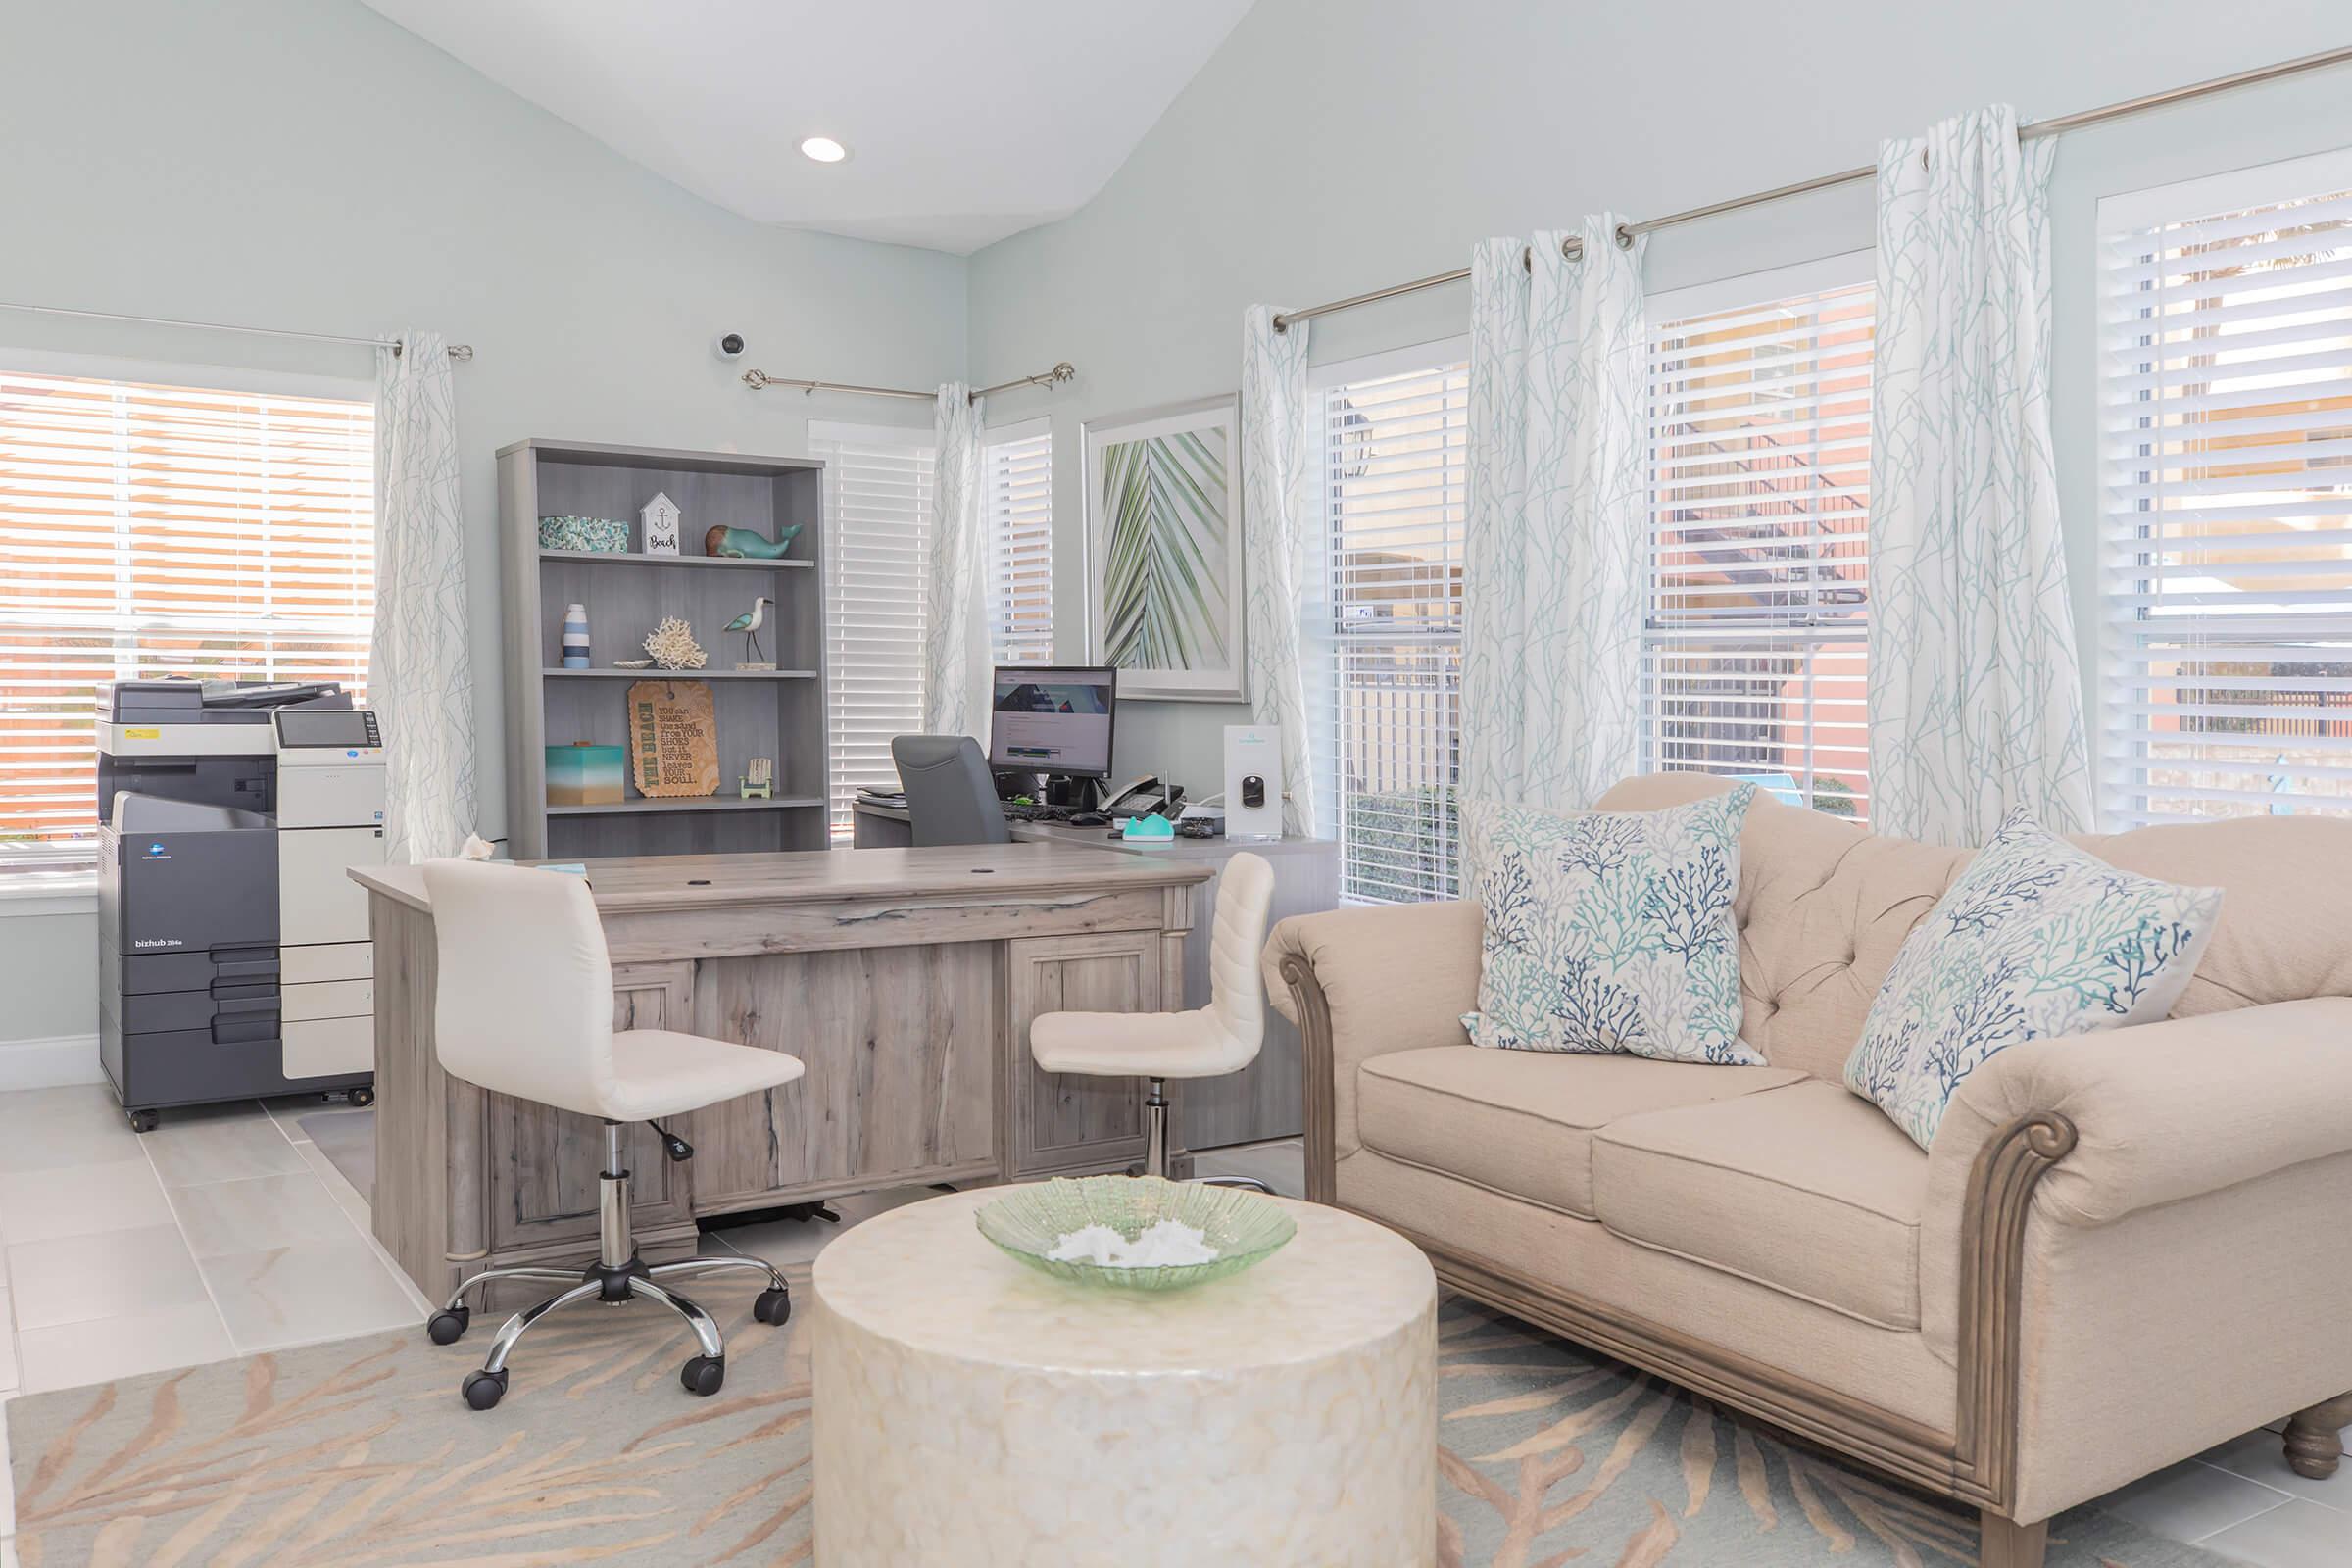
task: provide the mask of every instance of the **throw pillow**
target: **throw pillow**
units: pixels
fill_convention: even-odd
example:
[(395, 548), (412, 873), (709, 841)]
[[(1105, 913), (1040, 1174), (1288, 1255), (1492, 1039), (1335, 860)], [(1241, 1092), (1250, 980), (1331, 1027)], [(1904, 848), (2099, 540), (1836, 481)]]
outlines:
[(2162, 1020), (2185, 988), (2215, 928), (2223, 890), (2172, 885), (2118, 869), (2042, 828), (2022, 810), (2013, 813), (1905, 942), (1874, 1002), (1843, 1075), (1849, 1089), (1875, 1102), (1923, 1148), (1930, 1147), (1959, 1084), (1993, 1055), (2018, 1043)]
[(1739, 838), (1755, 787), (1742, 783), (1729, 793), (1655, 811), (1557, 814), (1524, 807), (1471, 801), (1462, 808), (1466, 860), (1485, 920), (1478, 1010), (1463, 1017), (1475, 1045), (1505, 1049), (1636, 1055), (1691, 1062), (1761, 1065), (1765, 1058), (1738, 1038), (1741, 1015), (1734, 899), (1739, 885)]

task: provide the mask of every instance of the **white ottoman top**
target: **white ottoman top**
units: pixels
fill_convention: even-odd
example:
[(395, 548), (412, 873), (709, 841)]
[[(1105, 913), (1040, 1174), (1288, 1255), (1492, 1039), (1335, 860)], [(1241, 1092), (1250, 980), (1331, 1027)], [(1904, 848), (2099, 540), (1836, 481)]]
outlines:
[(1239, 1275), (1185, 1289), (1148, 1293), (1085, 1286), (1045, 1275), (1004, 1254), (977, 1231), (973, 1213), (1008, 1189), (995, 1188), (947, 1195), (884, 1213), (848, 1230), (817, 1254), (812, 1285), (822, 1308), (869, 1333), (925, 1354), (1009, 1366), (1092, 1373), (1229, 1373), (1325, 1357), (1395, 1335), (1429, 1309), (1436, 1292), (1432, 1267), (1416, 1247), (1377, 1224), (1330, 1207), (1274, 1198), (1298, 1220), (1298, 1235), (1274, 1255)]

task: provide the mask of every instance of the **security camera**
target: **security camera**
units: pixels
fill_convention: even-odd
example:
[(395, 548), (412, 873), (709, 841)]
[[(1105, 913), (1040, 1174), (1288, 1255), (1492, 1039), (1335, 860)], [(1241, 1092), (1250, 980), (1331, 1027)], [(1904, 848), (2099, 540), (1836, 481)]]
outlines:
[(714, 341), (714, 352), (721, 360), (732, 361), (741, 358), (747, 350), (747, 340), (742, 333), (729, 331), (720, 333)]

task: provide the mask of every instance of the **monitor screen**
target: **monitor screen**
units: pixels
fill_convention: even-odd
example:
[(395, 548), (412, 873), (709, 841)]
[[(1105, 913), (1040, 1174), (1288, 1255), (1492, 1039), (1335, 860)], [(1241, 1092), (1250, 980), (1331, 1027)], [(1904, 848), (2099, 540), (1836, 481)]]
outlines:
[(996, 667), (993, 686), (990, 766), (998, 771), (1022, 771), (1095, 778), (1109, 776), (1115, 699), (1115, 673), (1110, 667), (1020, 665)]

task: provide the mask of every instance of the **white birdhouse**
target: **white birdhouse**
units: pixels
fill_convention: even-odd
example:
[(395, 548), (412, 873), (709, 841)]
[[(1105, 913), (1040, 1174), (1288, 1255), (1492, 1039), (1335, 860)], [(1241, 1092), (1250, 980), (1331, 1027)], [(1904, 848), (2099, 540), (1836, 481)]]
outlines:
[(681, 510), (663, 493), (659, 493), (641, 509), (643, 547), (645, 553), (675, 556), (680, 553)]

